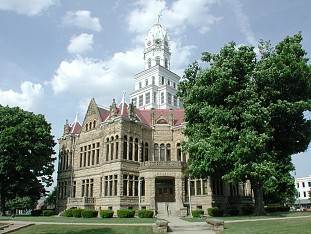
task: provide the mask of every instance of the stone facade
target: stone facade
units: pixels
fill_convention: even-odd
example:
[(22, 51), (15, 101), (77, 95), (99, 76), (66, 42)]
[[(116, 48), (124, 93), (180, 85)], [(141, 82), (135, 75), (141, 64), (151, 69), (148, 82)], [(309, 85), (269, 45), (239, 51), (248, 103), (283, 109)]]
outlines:
[[(179, 102), (174, 102), (172, 98), (176, 93), (176, 84), (179, 80), (177, 75), (169, 71), (170, 57), (167, 35), (157, 23), (148, 34), (146, 45), (148, 49), (145, 55), (148, 60), (158, 60), (152, 57), (151, 39), (156, 39), (154, 48), (157, 56), (161, 56), (161, 47), (156, 47), (164, 42), (162, 55), (160, 64), (155, 62), (152, 67), (146, 61), (145, 71), (134, 78), (140, 82), (145, 81), (146, 87), (138, 87), (133, 93), (132, 98), (136, 98), (136, 93), (143, 93), (149, 90), (148, 84), (152, 85), (152, 90), (161, 97), (161, 90), (165, 90), (164, 101), (154, 99), (154, 102), (145, 102), (150, 96), (145, 96), (142, 105), (136, 108), (135, 103), (127, 104), (123, 96), (121, 103), (117, 105), (114, 100), (108, 110), (98, 106), (94, 99), (91, 100), (82, 124), (76, 119), (72, 124), (65, 122), (63, 135), (59, 140), (60, 149), (59, 158), (57, 211), (72, 207), (116, 210), (122, 208), (145, 209), (153, 209), (159, 214), (184, 215), (187, 209), (206, 209), (213, 206), (225, 207), (229, 204), (240, 204), (242, 198), (250, 197), (251, 193), (248, 184), (225, 184), (217, 177), (198, 179), (189, 179), (186, 172), (186, 168), (188, 157), (187, 153), (182, 151), (181, 145), (185, 138), (183, 133), (184, 125), (184, 110), (180, 108)], [(153, 70), (148, 79), (148, 69)], [(148, 83), (149, 78), (157, 81)], [(168, 74), (165, 78), (162, 74)], [(163, 60), (166, 65), (162, 66)]]

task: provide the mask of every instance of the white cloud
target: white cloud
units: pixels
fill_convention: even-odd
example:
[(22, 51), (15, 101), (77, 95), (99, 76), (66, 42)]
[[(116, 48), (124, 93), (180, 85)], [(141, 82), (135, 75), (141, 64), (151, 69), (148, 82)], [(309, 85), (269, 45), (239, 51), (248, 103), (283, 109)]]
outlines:
[(66, 12), (65, 17), (64, 15), (63, 21), (64, 25), (77, 27), (82, 29), (86, 29), (96, 31), (98, 32), (101, 31), (102, 27), (100, 23), (99, 18), (91, 16), (91, 12), (86, 10), (79, 10), (74, 12), (70, 11)]
[(124, 52), (115, 53), (111, 59), (105, 61), (96, 59), (78, 57), (71, 60), (65, 60), (61, 62), (51, 82), (52, 87), (55, 94), (59, 94), (62, 93), (74, 95), (80, 98), (94, 96), (99, 96), (103, 98), (110, 98), (119, 94), (121, 95), (122, 90), (132, 90), (133, 86), (133, 75), (143, 69), (143, 63), (142, 56), (143, 52), (142, 49), (137, 48)]
[(0, 88), (0, 104), (3, 105), (14, 106), (18, 106), (26, 110), (33, 111), (35, 111), (38, 104), (43, 95), (43, 87), (39, 84), (35, 84), (31, 82), (27, 81), (23, 82), (22, 82), (20, 87), (21, 91), (22, 92), (17, 92), (13, 90), (1, 90)]
[(31, 16), (39, 15), (41, 13), (46, 10), (51, 6), (55, 4), (57, 2), (54, 0), (6, 0), (1, 0), (0, 3), (0, 10), (12, 11), (17, 13), (20, 14)]
[(244, 12), (242, 3), (238, 0), (231, 0), (229, 1), (228, 1), (232, 6), (238, 22), (241, 33), (245, 36), (247, 42), (252, 45), (256, 45), (257, 43), (257, 41), (254, 33), (250, 25), (248, 17)]
[(93, 35), (91, 34), (83, 33), (77, 36), (73, 36), (70, 40), (70, 43), (67, 48), (67, 51), (70, 53), (77, 54), (81, 54), (89, 51), (92, 50), (93, 42)]
[[(175, 32), (179, 32), (183, 31), (186, 27), (191, 26), (198, 29), (202, 33), (208, 32), (209, 28), (223, 18), (221, 17), (217, 17), (211, 14), (210, 10), (212, 6), (219, 2), (218, 0), (180, 0), (174, 1), (169, 8), (164, 0), (153, 0), (149, 1), (139, 0), (135, 4), (136, 8), (129, 14), (128, 18), (129, 26), (129, 30), (136, 33), (144, 33), (156, 22), (157, 18), (157, 13), (161, 12), (162, 15), (161, 20), (166, 27)], [(140, 23), (144, 21), (144, 24)]]

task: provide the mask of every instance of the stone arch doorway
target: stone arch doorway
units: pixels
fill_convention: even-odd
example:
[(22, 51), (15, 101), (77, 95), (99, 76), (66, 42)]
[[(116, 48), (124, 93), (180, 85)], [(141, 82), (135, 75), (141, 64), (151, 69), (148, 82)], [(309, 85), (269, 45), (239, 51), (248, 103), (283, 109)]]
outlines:
[(156, 202), (175, 202), (175, 178), (173, 177), (165, 176), (155, 177), (155, 198)]

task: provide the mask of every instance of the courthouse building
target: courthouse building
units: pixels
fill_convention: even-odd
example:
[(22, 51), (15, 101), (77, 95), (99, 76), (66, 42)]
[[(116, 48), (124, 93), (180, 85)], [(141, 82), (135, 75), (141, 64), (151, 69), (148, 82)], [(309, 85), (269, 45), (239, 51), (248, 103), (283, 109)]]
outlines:
[(183, 133), (184, 125), (184, 111), (181, 103), (176, 94), (180, 77), (169, 69), (171, 65), (169, 40), (166, 29), (159, 23), (152, 26), (145, 39), (144, 59), (145, 67), (143, 71), (135, 75), (135, 88), (130, 97), (130, 103), (126, 103), (124, 95), (120, 104), (113, 100), (109, 109), (101, 108), (94, 99), (91, 100), (82, 123), (76, 120), (70, 124), (66, 122), (63, 135), (59, 138), (60, 151), (59, 158), (57, 211), (73, 207), (116, 210), (122, 208), (145, 209), (152, 209), (161, 214), (182, 215), (190, 208), (195, 209), (199, 208), (205, 210), (209, 207), (216, 206), (224, 207), (228, 204), (239, 204), (241, 200), (252, 195), (249, 187), (242, 183), (238, 184), (224, 184), (218, 177), (192, 179), (187, 176), (186, 169), (188, 154), (182, 151), (181, 146), (185, 138)]

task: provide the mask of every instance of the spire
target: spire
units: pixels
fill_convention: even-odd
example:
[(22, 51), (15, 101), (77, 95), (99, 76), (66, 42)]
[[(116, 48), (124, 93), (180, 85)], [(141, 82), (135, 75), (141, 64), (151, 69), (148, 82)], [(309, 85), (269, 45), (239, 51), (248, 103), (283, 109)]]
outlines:
[(121, 114), (122, 116), (124, 112), (125, 102), (125, 91), (123, 91), (122, 99), (120, 105), (121, 103)]
[(78, 113), (77, 111), (74, 122), (72, 124), (71, 129), (71, 133), (73, 133), (77, 123), (78, 123)]

